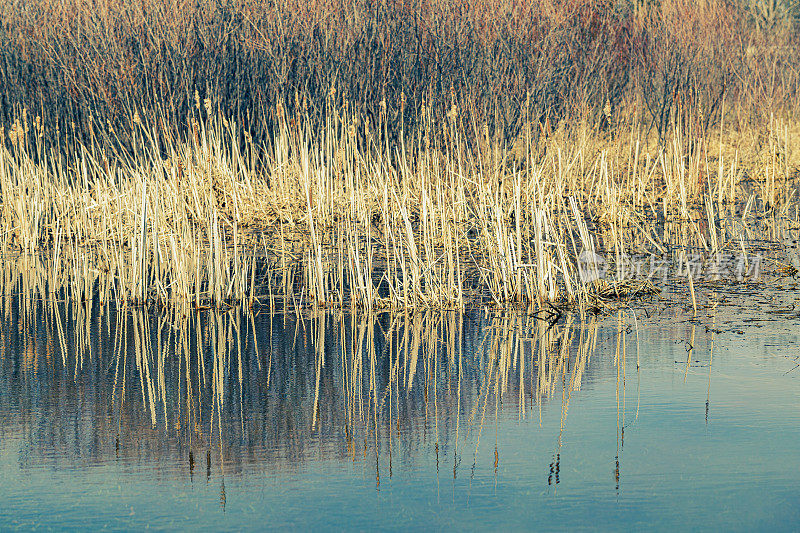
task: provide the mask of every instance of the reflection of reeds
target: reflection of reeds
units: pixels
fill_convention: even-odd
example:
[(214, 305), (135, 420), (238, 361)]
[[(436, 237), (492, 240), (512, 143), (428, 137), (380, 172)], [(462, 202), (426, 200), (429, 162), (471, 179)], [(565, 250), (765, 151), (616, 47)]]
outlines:
[[(37, 387), (26, 392), (37, 409), (17, 411), (13, 416), (37, 432), (30, 437), (46, 448), (57, 442), (72, 442), (102, 460), (103, 455), (166, 457), (176, 454), (192, 468), (205, 455), (233, 473), (249, 464), (264, 461), (282, 469), (293, 469), (321, 452), (316, 443), (323, 442), (323, 458), (375, 462), (378, 483), (383, 465), (418, 448), (434, 449), (454, 461), (454, 474), (463, 451), (475, 449), (476, 458), (486, 420), (500, 416), (501, 405), (515, 406), (506, 414), (522, 418), (535, 407), (542, 407), (562, 388), (562, 432), (571, 395), (579, 389), (596, 341), (595, 323), (574, 324), (569, 316), (564, 324), (552, 326), (522, 313), (493, 318), (478, 314), (417, 312), (399, 315), (375, 314), (361, 316), (319, 312), (306, 316), (255, 316), (247, 311), (148, 314), (142, 310), (40, 303), (29, 307), (5, 305), (6, 321), (0, 331), (0, 377), (6, 390), (17, 390), (19, 380), (36, 379)], [(78, 434), (65, 425), (77, 408), (83, 414)], [(17, 359), (24, 362), (21, 374), (14, 371)]]

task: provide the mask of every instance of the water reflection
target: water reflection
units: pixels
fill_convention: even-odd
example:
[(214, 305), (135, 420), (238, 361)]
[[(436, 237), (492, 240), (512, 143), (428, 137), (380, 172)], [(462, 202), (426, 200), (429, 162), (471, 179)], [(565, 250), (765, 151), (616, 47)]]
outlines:
[[(157, 313), (101, 306), (5, 300), (0, 312), (0, 473), (7, 478), (9, 515), (0, 507), (0, 525), (82, 525), (88, 514), (72, 511), (74, 498), (92, 502), (96, 518), (90, 523), (128, 528), (203, 524), (234, 529), (268, 519), (281, 526), (325, 527), (332, 512), (365, 528), (388, 515), (397, 528), (426, 522), (435, 525), (482, 525), (523, 527), (537, 516), (553, 513), (564, 527), (589, 523), (643, 525), (642, 517), (654, 515), (677, 528), (681, 508), (694, 523), (757, 524), (765, 515), (794, 519), (786, 498), (796, 494), (798, 418), (794, 352), (800, 339), (792, 322), (745, 326), (739, 313), (711, 308), (702, 316), (676, 311), (650, 318), (626, 309), (602, 320), (565, 314), (557, 322), (522, 311), (495, 314), (482, 311), (359, 315), (336, 313), (270, 315), (239, 309), (227, 312)], [(734, 503), (745, 497), (761, 502), (750, 515)], [(42, 502), (61, 512), (60, 519), (43, 520)], [(128, 506), (141, 512), (131, 519)]]
[[(411, 461), (422, 447), (435, 450), (438, 465), (449, 464), (454, 478), (460, 475), (463, 455), (473, 467), (479, 441), (502, 410), (512, 410), (520, 419), (541, 413), (541, 406), (555, 399), (562, 402), (562, 431), (573, 392), (579, 391), (596, 343), (597, 325), (591, 321), (577, 324), (571, 315), (555, 325), (524, 313), (493, 317), (482, 312), (351, 315), (346, 314), (268, 315), (237, 309), (226, 313), (154, 314), (142, 310), (6, 301), (0, 333), (0, 432), (23, 434), (26, 445), (25, 465), (42, 464), (58, 467), (99, 464), (120, 458), (133, 463), (155, 461), (175, 473), (240, 473), (252, 468), (276, 472), (297, 470), (310, 460), (361, 461), (374, 467), (376, 487), (384, 476), (392, 476), (394, 461)], [(559, 482), (559, 459), (556, 451), (549, 481)], [(495, 447), (495, 470), (501, 460)]]

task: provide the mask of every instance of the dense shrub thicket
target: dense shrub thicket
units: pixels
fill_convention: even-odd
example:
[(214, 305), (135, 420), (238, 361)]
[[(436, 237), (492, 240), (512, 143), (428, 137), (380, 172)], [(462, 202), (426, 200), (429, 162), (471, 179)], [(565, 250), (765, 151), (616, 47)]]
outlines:
[(798, 105), (798, 56), (795, 52), (796, 31), (788, 10), (763, 13), (755, 8), (766, 2), (743, 4), (733, 0), (646, 0), (642, 2), (596, 0), (3, 0), (0, 4), (0, 116), (7, 135), (25, 108), (27, 121), (39, 124), (46, 143), (63, 143), (68, 135), (92, 142), (128, 140), (135, 115), (172, 134), (185, 134), (203, 106), (210, 106), (247, 128), (255, 138), (267, 138), (277, 113), (320, 121), (334, 108), (382, 126), (391, 136), (418, 123), (423, 112), (436, 121), (456, 111), (465, 124), (486, 124), (495, 131), (514, 136), (527, 121), (553, 124), (568, 118), (602, 126), (611, 113), (640, 117), (649, 131), (661, 133), (681, 114), (707, 124), (718, 120), (723, 100), (740, 122), (764, 115), (764, 110), (794, 110)]

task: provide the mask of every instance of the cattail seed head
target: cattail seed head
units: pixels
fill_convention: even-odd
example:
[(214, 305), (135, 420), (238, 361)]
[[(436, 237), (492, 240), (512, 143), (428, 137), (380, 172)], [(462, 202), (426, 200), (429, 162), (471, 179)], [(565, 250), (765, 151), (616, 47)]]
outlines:
[(454, 103), (453, 105), (452, 103), (450, 111), (447, 114), (447, 116), (450, 120), (455, 121), (455, 118), (456, 120), (458, 114), (457, 107)]

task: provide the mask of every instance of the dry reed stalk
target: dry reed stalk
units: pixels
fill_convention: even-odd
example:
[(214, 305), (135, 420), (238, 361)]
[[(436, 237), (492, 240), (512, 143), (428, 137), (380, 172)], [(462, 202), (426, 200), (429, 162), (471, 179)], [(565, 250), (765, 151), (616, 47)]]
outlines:
[[(712, 180), (707, 141), (699, 130), (675, 128), (671, 142), (654, 147), (632, 126), (628, 135), (615, 135), (611, 144), (581, 131), (565, 131), (537, 145), (527, 136), (522, 159), (487, 127), (474, 134), (474, 141), (452, 121), (438, 129), (432, 119), (395, 146), (361, 137), (352, 124), (364, 118), (333, 108), (321, 133), (309, 117), (282, 117), (272, 143), (246, 142), (249, 157), (243, 153), (238, 126), (215, 112), (196, 124), (193, 140), (183, 143), (155, 128), (137, 130), (135, 151), (121, 158), (83, 146), (70, 161), (0, 146), (0, 235), (4, 253), (49, 254), (40, 278), (22, 277), (26, 295), (140, 303), (193, 303), (197, 307), (257, 302), (263, 292), (270, 305), (385, 307), (461, 307), (488, 299), (499, 305), (560, 300), (584, 304), (598, 287), (581, 279), (575, 262), (581, 252), (625, 254), (698, 245), (716, 252), (753, 238), (756, 219), (767, 212), (790, 213), (797, 200), (788, 193), (778, 194), (778, 182), (788, 180), (790, 131), (776, 119), (769, 129), (765, 170), (754, 189), (743, 183), (736, 152), (725, 166), (723, 140), (719, 144), (716, 180)], [(744, 204), (740, 224), (729, 221), (737, 203)], [(651, 229), (660, 216), (664, 221), (661, 236)], [(264, 258), (254, 253), (263, 239)], [(297, 258), (306, 258), (305, 269), (297, 267)], [(16, 283), (16, 275), (8, 274), (6, 284)], [(675, 217), (689, 224), (668, 222)]]

